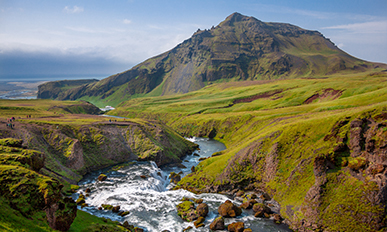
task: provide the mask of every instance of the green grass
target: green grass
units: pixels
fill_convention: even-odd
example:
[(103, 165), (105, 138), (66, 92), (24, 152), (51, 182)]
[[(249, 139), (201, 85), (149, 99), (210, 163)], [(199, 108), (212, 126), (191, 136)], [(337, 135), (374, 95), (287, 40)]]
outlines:
[(117, 222), (109, 220), (111, 219), (100, 218), (80, 210), (78, 210), (77, 215), (73, 223), (68, 231), (69, 232), (84, 232), (95, 231), (114, 232), (127, 231), (124, 227), (120, 226), (121, 225)]
[(0, 206), (2, 210), (0, 212), (0, 231), (4, 231), (27, 232), (47, 232), (56, 231), (49, 227), (47, 222), (46, 217), (44, 212), (40, 212), (33, 214), (28, 218), (24, 217), (20, 212), (10, 207), (4, 198), (0, 197)]
[[(286, 207), (291, 207), (298, 219), (305, 218), (304, 213), (301, 209), (305, 204), (305, 195), (315, 183), (313, 161), (319, 154), (335, 159), (336, 167), (329, 172), (329, 184), (327, 184), (318, 217), (325, 227), (332, 230), (341, 230), (352, 220), (357, 221), (356, 225), (351, 225), (352, 229), (370, 231), (375, 225), (369, 226), (358, 220), (363, 214), (358, 211), (355, 216), (350, 213), (354, 207), (353, 203), (359, 201), (358, 209), (372, 212), (372, 218), (385, 214), (378, 205), (364, 199), (363, 191), (374, 194), (376, 190), (367, 183), (358, 180), (348, 174), (347, 168), (361, 169), (364, 160), (352, 159), (346, 154), (336, 153), (332, 151), (336, 143), (335, 137), (326, 138), (338, 122), (345, 120), (350, 121), (359, 118), (374, 118), (380, 122), (376, 115), (387, 111), (387, 74), (379, 73), (367, 75), (340, 75), (325, 79), (302, 79), (271, 81), (243, 82), (233, 82), (213, 84), (197, 91), (181, 95), (158, 97), (150, 97), (130, 100), (121, 104), (117, 109), (108, 113), (115, 115), (158, 119), (169, 125), (180, 133), (187, 136), (207, 136), (215, 128), (217, 133), (215, 138), (226, 144), (227, 148), (221, 155), (204, 160), (196, 168), (196, 172), (185, 177), (179, 182), (179, 186), (195, 192), (199, 192), (209, 186), (214, 185), (243, 187), (250, 183), (259, 189), (263, 189), (281, 204), (281, 214), (286, 218), (297, 221), (293, 216), (287, 214)], [(269, 155), (275, 157), (276, 164), (274, 173), (267, 174), (265, 164)], [(338, 136), (349, 136), (349, 123), (340, 128)], [(346, 219), (336, 220), (334, 215), (342, 209)], [(335, 196), (350, 196), (342, 207), (340, 197)], [(307, 105), (306, 100), (315, 95), (320, 96)], [(345, 177), (339, 184), (334, 179), (341, 177), (343, 172)], [(379, 134), (383, 138), (385, 132), (385, 128), (381, 128)], [(344, 161), (348, 163), (348, 167), (340, 166)], [(355, 192), (353, 185), (360, 190)], [(251, 99), (244, 102), (239, 99)]]

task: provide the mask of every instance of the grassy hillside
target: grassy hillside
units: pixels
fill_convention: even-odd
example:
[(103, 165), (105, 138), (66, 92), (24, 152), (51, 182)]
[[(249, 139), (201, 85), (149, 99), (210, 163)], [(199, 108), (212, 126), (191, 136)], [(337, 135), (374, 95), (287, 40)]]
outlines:
[(315, 78), (273, 81), (230, 82), (210, 85), (198, 91), (182, 95), (134, 99), (121, 104), (112, 114), (130, 117), (137, 117), (159, 119), (185, 135), (214, 137), (226, 144), (227, 149), (201, 162), (196, 172), (182, 179), (178, 186), (196, 192), (219, 192), (237, 189), (253, 189), (266, 192), (281, 204), (281, 215), (290, 221), (292, 228), (299, 230), (307, 228), (323, 229), (333, 231), (375, 231), (384, 228), (386, 215), (385, 211), (386, 201), (385, 194), (387, 182), (385, 164), (387, 157), (387, 74), (383, 72), (363, 74), (339, 75), (329, 78)]

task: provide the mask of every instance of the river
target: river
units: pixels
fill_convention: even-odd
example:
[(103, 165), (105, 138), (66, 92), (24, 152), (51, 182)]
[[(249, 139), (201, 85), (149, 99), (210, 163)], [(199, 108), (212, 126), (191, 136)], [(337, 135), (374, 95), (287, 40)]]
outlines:
[[(160, 232), (164, 230), (168, 230), (172, 232), (180, 232), (189, 226), (194, 227), (192, 222), (185, 222), (177, 215), (176, 206), (183, 197), (188, 197), (201, 198), (209, 207), (209, 212), (205, 222), (205, 227), (189, 231), (210, 231), (209, 225), (218, 215), (217, 210), (220, 204), (224, 202), (228, 199), (239, 205), (241, 202), (231, 199), (224, 195), (218, 194), (201, 194), (197, 195), (185, 190), (170, 190), (173, 186), (168, 179), (169, 173), (173, 171), (177, 173), (182, 171), (184, 176), (191, 172), (191, 167), (196, 166), (199, 162), (199, 158), (211, 156), (215, 152), (223, 150), (226, 148), (223, 144), (215, 140), (204, 138), (192, 138), (191, 141), (199, 145), (200, 150), (195, 152), (201, 156), (188, 155), (182, 163), (187, 168), (158, 168), (154, 162), (133, 162), (93, 172), (85, 176), (79, 183), (80, 189), (72, 196), (76, 199), (80, 193), (84, 193), (88, 187), (91, 191), (90, 196), (86, 197), (86, 202), (89, 206), (81, 209), (99, 217), (103, 217), (122, 222), (126, 221), (130, 224), (140, 227), (150, 232)], [(225, 219), (226, 225), (235, 221), (243, 221), (246, 228), (250, 228), (254, 231), (266, 232), (279, 231), (281, 232), (290, 231), (285, 225), (280, 226), (276, 225), (273, 221), (268, 219), (256, 218), (252, 215), (252, 211), (243, 211), (242, 215), (235, 219)], [(122, 210), (131, 212), (127, 216), (121, 217), (111, 211), (103, 210), (97, 210), (102, 204), (119, 205)], [(107, 180), (101, 182), (96, 180), (101, 173), (107, 174)]]

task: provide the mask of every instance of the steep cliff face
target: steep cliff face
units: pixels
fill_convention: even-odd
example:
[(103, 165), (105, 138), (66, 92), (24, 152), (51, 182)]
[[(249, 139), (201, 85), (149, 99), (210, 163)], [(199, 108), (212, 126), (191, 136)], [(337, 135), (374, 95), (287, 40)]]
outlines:
[[(173, 49), (158, 56), (149, 59), (129, 70), (109, 77), (100, 81), (68, 89), (62, 89), (54, 98), (62, 100), (86, 99), (98, 105), (108, 104), (115, 105), (133, 97), (144, 96), (156, 96), (190, 92), (201, 88), (213, 82), (279, 79), (300, 77), (323, 76), (347, 71), (358, 72), (372, 69), (379, 65), (359, 60), (350, 56), (338, 48), (320, 33), (316, 31), (309, 31), (293, 25), (281, 23), (267, 23), (235, 12), (217, 26), (207, 30), (199, 30), (190, 38), (178, 45)], [(54, 94), (40, 92), (39, 96), (43, 99)], [(48, 85), (53, 85), (48, 83), (41, 86), (41, 90), (46, 89), (50, 92)]]

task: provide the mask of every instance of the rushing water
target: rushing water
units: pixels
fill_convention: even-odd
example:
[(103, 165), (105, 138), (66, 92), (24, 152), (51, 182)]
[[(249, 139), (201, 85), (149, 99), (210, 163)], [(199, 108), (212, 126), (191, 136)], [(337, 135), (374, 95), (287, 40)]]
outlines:
[[(119, 168), (111, 168), (98, 171), (86, 175), (83, 180), (79, 183), (80, 187), (79, 192), (72, 197), (77, 198), (78, 193), (85, 192), (86, 188), (91, 188), (90, 196), (86, 198), (86, 203), (90, 205), (81, 209), (97, 216), (103, 217), (122, 222), (127, 221), (131, 224), (141, 227), (148, 231), (160, 232), (164, 230), (168, 230), (172, 232), (179, 232), (190, 226), (194, 227), (192, 223), (185, 222), (177, 215), (176, 206), (183, 197), (187, 197), (202, 198), (209, 207), (209, 214), (206, 219), (204, 228), (194, 229), (189, 231), (209, 231), (209, 225), (218, 215), (217, 210), (220, 204), (230, 198), (219, 194), (201, 194), (197, 195), (185, 190), (169, 190), (174, 186), (169, 183), (168, 177), (170, 172), (183, 172), (182, 176), (191, 172), (191, 167), (198, 165), (200, 157), (209, 157), (215, 152), (225, 149), (225, 145), (217, 141), (203, 138), (192, 138), (191, 141), (199, 145), (200, 151), (195, 152), (201, 156), (190, 155), (186, 157), (183, 163), (187, 168), (176, 168), (178, 167), (160, 169), (154, 162), (134, 162), (124, 165)], [(243, 221), (246, 227), (250, 228), (254, 231), (260, 231), (264, 232), (275, 231), (289, 231), (286, 227), (282, 227), (274, 224), (272, 220), (255, 218), (250, 211), (244, 211), (242, 215), (235, 219), (225, 219), (226, 225), (234, 221)], [(102, 204), (119, 205), (123, 211), (130, 211), (129, 215), (122, 217), (110, 211), (102, 210), (97, 209)], [(108, 179), (102, 182), (96, 181), (97, 177), (101, 173), (107, 174)], [(240, 202), (229, 199), (238, 204), (240, 204)]]

